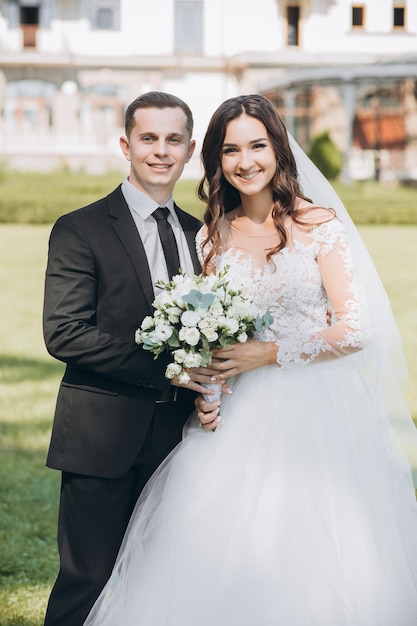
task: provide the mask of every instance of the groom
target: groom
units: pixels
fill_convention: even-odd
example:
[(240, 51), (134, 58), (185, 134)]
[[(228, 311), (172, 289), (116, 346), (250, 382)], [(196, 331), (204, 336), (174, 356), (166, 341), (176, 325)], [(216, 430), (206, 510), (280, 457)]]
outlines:
[[(81, 626), (110, 574), (133, 508), (146, 481), (180, 439), (183, 424), (194, 408), (194, 394), (188, 390), (170, 386), (163, 375), (167, 362), (164, 357), (154, 360), (152, 355), (134, 343), (134, 334), (144, 317), (151, 314), (155, 280), (169, 278), (165, 242), (160, 240), (158, 219), (162, 218), (162, 227), (173, 242), (179, 265), (191, 274), (201, 272), (195, 249), (194, 236), (201, 222), (176, 206), (172, 197), (175, 184), (194, 151), (196, 143), (192, 140), (193, 120), (189, 107), (176, 96), (160, 92), (150, 92), (137, 98), (126, 108), (125, 135), (120, 141), (121, 148), (130, 165), (130, 171), (123, 183), (106, 197), (58, 219), (51, 233), (45, 287), (44, 312), (44, 337), (49, 354), (67, 364), (58, 395), (47, 465), (62, 472), (58, 533), (60, 570), (50, 597), (45, 622), (45, 626)], [(166, 208), (153, 216), (153, 212), (161, 206)]]

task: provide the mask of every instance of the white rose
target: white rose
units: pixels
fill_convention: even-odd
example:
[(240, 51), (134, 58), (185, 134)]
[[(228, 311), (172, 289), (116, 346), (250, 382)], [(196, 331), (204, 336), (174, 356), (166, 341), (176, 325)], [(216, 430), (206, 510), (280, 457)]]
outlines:
[(148, 333), (147, 336), (147, 343), (149, 343), (153, 345), (154, 347), (157, 346), (161, 346), (163, 342), (161, 340), (156, 334), (155, 330), (152, 330), (154, 331)]
[(182, 299), (182, 296), (188, 294), (194, 287), (188, 278), (181, 283), (177, 284), (174, 292), (172, 295), (172, 300), (180, 306), (184, 307), (185, 303)]
[(152, 316), (146, 316), (143, 320), (141, 326), (142, 330), (148, 330), (154, 327), (154, 320)]
[(176, 306), (170, 306), (167, 311), (168, 315), (180, 316), (182, 312), (182, 310), (180, 307)]
[(168, 318), (168, 322), (169, 320), (170, 324), (176, 325), (179, 321), (179, 316), (175, 314), (169, 313)]
[(228, 333), (233, 334), (237, 332), (239, 328), (239, 324), (237, 320), (234, 318), (225, 318), (222, 325), (223, 327)]
[(218, 334), (214, 329), (209, 327), (202, 330), (202, 334), (206, 337), (209, 342), (213, 342), (218, 339)]
[(184, 361), (187, 355), (187, 352), (183, 349), (178, 349), (173, 352), (173, 355), (176, 363), (184, 363)]
[(195, 346), (198, 342), (200, 338), (200, 333), (198, 329), (194, 327), (183, 327), (179, 333), (179, 337), (180, 341), (185, 341), (188, 345)]
[(167, 367), (165, 373), (165, 377), (169, 379), (171, 379), (180, 374), (182, 369), (180, 365), (176, 363), (170, 363)]
[(191, 353), (187, 354), (184, 360), (184, 366), (188, 368), (199, 367), (201, 364), (202, 358), (200, 354), (196, 353)]
[(156, 297), (153, 304), (155, 308), (160, 310), (164, 309), (172, 304), (172, 297), (170, 293), (166, 290), (162, 290)]
[(191, 327), (196, 326), (198, 323), (200, 318), (198, 314), (194, 311), (186, 311), (182, 313), (181, 318), (181, 323), (186, 326)]
[(224, 327), (227, 322), (227, 318), (223, 315), (221, 316), (219, 316), (215, 321), (215, 325), (213, 324), (212, 323), (213, 327), (221, 328)]
[(166, 318), (164, 311), (160, 310), (156, 310), (154, 313), (154, 324), (155, 326), (159, 324), (164, 322)]
[(141, 330), (139, 329), (138, 328), (135, 332), (135, 341), (137, 344), (141, 344), (142, 342), (141, 334)]
[(224, 322), (226, 318), (224, 315), (221, 315), (217, 317), (210, 317), (209, 320), (210, 326), (215, 329), (219, 328)]
[(178, 377), (179, 382), (182, 384), (186, 384), (190, 381), (190, 377), (187, 372), (183, 371)]
[(185, 279), (185, 276), (182, 274), (178, 274), (174, 276), (173, 275), (172, 281), (175, 286), (178, 286), (183, 284)]
[(216, 318), (223, 316), (224, 310), (223, 312), (223, 308), (221, 304), (216, 302), (210, 307), (209, 312), (211, 317)]
[(234, 296), (232, 299), (232, 307), (236, 315), (240, 318), (248, 318), (251, 314), (252, 308), (252, 304), (249, 300), (245, 300), (240, 296)]
[(248, 339), (248, 336), (246, 332), (241, 332), (237, 337), (237, 341), (241, 343), (245, 343)]
[(169, 339), (172, 335), (173, 331), (172, 327), (167, 324), (161, 324), (157, 325), (155, 329), (155, 334), (157, 338), (163, 342)]

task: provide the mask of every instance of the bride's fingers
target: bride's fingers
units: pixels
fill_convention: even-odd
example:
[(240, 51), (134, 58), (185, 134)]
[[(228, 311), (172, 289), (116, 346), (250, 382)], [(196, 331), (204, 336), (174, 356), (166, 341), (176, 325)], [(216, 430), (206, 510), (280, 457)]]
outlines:
[(211, 381), (211, 377), (217, 373), (217, 369), (210, 367), (201, 367), (197, 368), (189, 368), (187, 371), (191, 379), (200, 382), (204, 382), (208, 383)]
[[(210, 382), (222, 382), (231, 377), (243, 371), (239, 368), (239, 364), (234, 360), (230, 359), (231, 360), (226, 360), (219, 364), (215, 374), (210, 377)], [(224, 392), (229, 393), (228, 389), (223, 389)]]
[(194, 380), (194, 381), (202, 383), (208, 384), (215, 381), (215, 377), (218, 372), (214, 371), (210, 372), (212, 373), (194, 373), (189, 376)]

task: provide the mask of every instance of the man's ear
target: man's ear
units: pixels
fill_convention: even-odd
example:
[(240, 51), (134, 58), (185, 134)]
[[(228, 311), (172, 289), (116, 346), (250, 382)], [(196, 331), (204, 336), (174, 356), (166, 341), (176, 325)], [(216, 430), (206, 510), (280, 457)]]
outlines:
[(119, 140), (119, 144), (124, 155), (126, 159), (126, 160), (130, 161), (130, 148), (129, 141), (126, 136), (121, 136)]
[(195, 140), (191, 140), (188, 148), (187, 155), (187, 162), (190, 160), (195, 150), (196, 146), (196, 142)]

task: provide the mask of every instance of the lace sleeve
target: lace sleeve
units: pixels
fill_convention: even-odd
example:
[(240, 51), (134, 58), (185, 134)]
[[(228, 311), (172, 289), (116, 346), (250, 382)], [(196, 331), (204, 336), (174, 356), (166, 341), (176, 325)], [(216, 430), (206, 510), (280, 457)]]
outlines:
[(281, 367), (286, 368), (320, 362), (354, 353), (366, 346), (366, 336), (363, 312), (361, 308), (350, 254), (343, 225), (336, 218), (330, 221), (313, 228), (311, 236), (317, 244), (318, 253), (316, 258), (319, 268), (323, 287), (326, 293), (333, 315), (333, 323), (324, 329), (308, 336), (295, 336), (280, 341), (277, 356), (277, 362)]

